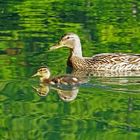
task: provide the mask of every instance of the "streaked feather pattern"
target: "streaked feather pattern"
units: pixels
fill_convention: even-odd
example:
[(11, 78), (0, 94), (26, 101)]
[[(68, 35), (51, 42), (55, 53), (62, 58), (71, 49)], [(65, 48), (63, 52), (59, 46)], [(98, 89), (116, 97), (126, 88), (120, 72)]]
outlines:
[(96, 55), (90, 58), (86, 57), (80, 58), (76, 56), (72, 56), (69, 60), (69, 62), (75, 70), (76, 69), (82, 69), (80, 70), (89, 69), (102, 71), (106, 70), (107, 71), (133, 71), (140, 70), (140, 55), (121, 54), (105, 53), (107, 54), (102, 54)]
[(68, 65), (69, 65), (75, 69), (80, 70), (86, 70), (103, 71), (139, 71), (140, 69), (140, 54), (132, 54), (110, 53), (106, 53), (98, 54), (92, 57), (83, 57), (82, 54), (81, 44), (79, 36), (73, 33), (69, 33), (62, 37), (58, 44), (50, 48), (52, 49), (50, 50), (60, 48), (65, 46), (66, 47), (70, 48), (70, 55), (68, 59)]

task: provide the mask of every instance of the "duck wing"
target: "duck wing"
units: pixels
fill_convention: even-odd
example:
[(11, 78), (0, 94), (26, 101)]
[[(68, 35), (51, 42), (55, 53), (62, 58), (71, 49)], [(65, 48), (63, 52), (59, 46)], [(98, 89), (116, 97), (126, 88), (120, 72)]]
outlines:
[[(104, 53), (102, 54), (98, 54), (94, 56), (91, 58), (85, 58), (86, 63), (90, 64), (93, 68), (93, 69), (100, 70), (111, 70), (109, 69), (114, 70), (140, 70), (140, 55), (138, 54), (129, 54), (113, 53)], [(92, 64), (94, 65), (91, 65)]]
[(112, 64), (116, 63), (115, 64), (123, 62), (128, 63), (135, 64), (139, 63), (140, 65), (140, 54), (128, 54), (114, 53), (104, 53), (102, 54), (98, 54), (92, 57), (92, 59), (96, 61), (100, 61), (110, 63), (114, 63)]

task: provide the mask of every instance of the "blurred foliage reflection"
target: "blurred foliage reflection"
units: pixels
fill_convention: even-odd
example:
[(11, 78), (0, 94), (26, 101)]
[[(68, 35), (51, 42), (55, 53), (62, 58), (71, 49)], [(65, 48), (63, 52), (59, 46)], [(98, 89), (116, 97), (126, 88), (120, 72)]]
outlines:
[(48, 96), (40, 97), (32, 87), (38, 85), (38, 79), (32, 79), (31, 76), (39, 66), (46, 65), (50, 67), (52, 75), (62, 74), (66, 73), (66, 62), (68, 53), (68, 49), (62, 49), (52, 52), (48, 51), (50, 46), (54, 44), (64, 33), (71, 32), (77, 33), (81, 39), (83, 47), (83, 52), (85, 56), (91, 56), (98, 53), (111, 52), (140, 53), (140, 4), (139, 0), (89, 0), (42, 0), (38, 1), (32, 0), (21, 1), (15, 0), (1, 1), (0, 8), (0, 94), (0, 139), (4, 140), (35, 139), (44, 140), (49, 139), (56, 140), (61, 139), (65, 140), (69, 139), (76, 140), (106, 139), (111, 140), (133, 140), (137, 140), (140, 136), (140, 121), (138, 116), (140, 115), (140, 77), (134, 77), (134, 74), (127, 77), (98, 77), (97, 75), (87, 76), (91, 82), (81, 86), (76, 94), (76, 98), (70, 102), (64, 102), (59, 96), (63, 94), (56, 94), (58, 91), (51, 89)]

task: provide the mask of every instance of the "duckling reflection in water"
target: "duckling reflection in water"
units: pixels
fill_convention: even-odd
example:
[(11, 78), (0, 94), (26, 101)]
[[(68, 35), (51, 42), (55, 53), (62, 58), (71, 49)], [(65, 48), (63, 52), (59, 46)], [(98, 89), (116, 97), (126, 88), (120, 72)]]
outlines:
[[(74, 100), (74, 98), (75, 100), (78, 94), (79, 90), (79, 88), (77, 87), (75, 88), (74, 88), (67, 90), (57, 88), (53, 88), (57, 93), (59, 95), (60, 99), (66, 102), (69, 102)], [(50, 87), (46, 85), (42, 84), (41, 83), (39, 87), (33, 87), (37, 92), (39, 96), (45, 97), (46, 96), (49, 94)]]
[(49, 92), (50, 88), (49, 90), (49, 86), (42, 84), (40, 84), (39, 87), (34, 87), (33, 85), (33, 90), (34, 88), (37, 92), (39, 96), (47, 96)]
[(38, 69), (36, 74), (35, 74), (31, 77), (39, 76), (40, 78), (40, 82), (44, 84), (47, 84), (61, 88), (61, 87), (64, 88), (66, 87), (66, 89), (70, 87), (70, 88), (73, 87), (77, 86), (81, 83), (82, 83), (79, 78), (71, 75), (67, 75), (59, 76), (52, 78), (50, 78), (51, 74), (48, 68), (47, 67), (43, 67), (39, 69)]

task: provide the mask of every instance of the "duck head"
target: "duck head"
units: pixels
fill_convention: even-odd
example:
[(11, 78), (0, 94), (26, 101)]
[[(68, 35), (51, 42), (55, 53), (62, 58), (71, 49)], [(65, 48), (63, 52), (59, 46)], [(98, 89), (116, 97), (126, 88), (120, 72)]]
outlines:
[(39, 69), (38, 68), (37, 73), (35, 73), (32, 77), (40, 76), (38, 77), (40, 77), (40, 81), (42, 82), (46, 79), (49, 79), (51, 74), (50, 73), (49, 69), (47, 67), (43, 67)]
[(69, 33), (65, 35), (64, 35), (57, 44), (51, 47), (50, 50), (53, 50), (63, 47), (71, 48), (69, 49), (73, 52), (72, 53), (77, 55), (82, 56), (81, 45), (81, 44), (79, 36), (73, 33)]

